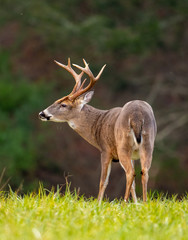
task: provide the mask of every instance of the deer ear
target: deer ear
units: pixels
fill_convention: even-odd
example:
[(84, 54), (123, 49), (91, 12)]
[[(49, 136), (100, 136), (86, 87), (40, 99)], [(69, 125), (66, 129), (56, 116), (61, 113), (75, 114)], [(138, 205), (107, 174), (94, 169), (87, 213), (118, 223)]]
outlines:
[(94, 92), (95, 91), (90, 91), (88, 92), (84, 95), (84, 99), (82, 100), (86, 103), (84, 104), (89, 103), (93, 96)]
[(88, 92), (84, 95), (79, 98), (80, 105), (79, 103), (80, 107), (80, 111), (82, 109), (85, 104), (89, 103), (93, 96), (94, 92), (95, 91), (90, 91)]

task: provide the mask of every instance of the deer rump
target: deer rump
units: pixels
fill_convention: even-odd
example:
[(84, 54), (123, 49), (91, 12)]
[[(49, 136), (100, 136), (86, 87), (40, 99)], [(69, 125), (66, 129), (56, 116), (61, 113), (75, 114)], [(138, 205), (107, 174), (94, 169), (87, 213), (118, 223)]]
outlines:
[[(142, 137), (142, 132), (143, 122), (145, 122), (140, 119), (139, 120), (137, 115), (136, 118), (133, 119), (129, 121), (129, 125), (132, 137), (133, 137), (133, 140), (136, 146), (137, 144), (137, 146), (141, 143)], [(112, 159), (112, 162), (119, 162), (119, 159)]]
[[(142, 135), (144, 123), (144, 120), (147, 120), (148, 116), (147, 117), (147, 112), (141, 107), (137, 105), (138, 103), (138, 101), (131, 101), (133, 102), (129, 102), (124, 106), (127, 110), (130, 106), (130, 109), (134, 111), (130, 111), (129, 110), (129, 114), (125, 117), (125, 121), (127, 122), (127, 126), (129, 130), (129, 135), (132, 139), (133, 140), (134, 150), (138, 150), (140, 145), (142, 141)], [(119, 159), (112, 159), (112, 162), (119, 162)], [(146, 105), (145, 107), (147, 108), (148, 106)]]

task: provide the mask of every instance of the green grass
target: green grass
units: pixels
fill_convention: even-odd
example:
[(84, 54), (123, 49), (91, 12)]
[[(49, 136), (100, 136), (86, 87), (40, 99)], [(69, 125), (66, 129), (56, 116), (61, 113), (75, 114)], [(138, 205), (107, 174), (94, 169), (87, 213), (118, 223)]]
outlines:
[(67, 240), (71, 239), (95, 239), (99, 240), (112, 239), (142, 239), (147, 240), (152, 239), (188, 239), (188, 198), (186, 197), (180, 201), (175, 198), (169, 199), (159, 197), (153, 200), (149, 199), (148, 203), (145, 204), (141, 202), (137, 204), (130, 203), (126, 204), (122, 201), (104, 202), (99, 207), (96, 199), (86, 199), (83, 197), (78, 197), (77, 194), (71, 194), (68, 190), (65, 195), (61, 195), (57, 192), (53, 192), (47, 193), (41, 188), (39, 192), (25, 195), (21, 197), (12, 192), (8, 193), (1, 192), (0, 197), (0, 239), (6, 240), (17, 239), (42, 239), (46, 240), (51, 239), (63, 239)]

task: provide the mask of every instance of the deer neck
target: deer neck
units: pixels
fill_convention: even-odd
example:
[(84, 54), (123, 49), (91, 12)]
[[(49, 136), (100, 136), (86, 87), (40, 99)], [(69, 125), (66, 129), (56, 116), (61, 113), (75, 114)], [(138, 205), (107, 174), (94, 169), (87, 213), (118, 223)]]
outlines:
[(79, 116), (78, 116), (75, 118), (68, 121), (69, 126), (87, 141), (92, 145), (101, 150), (101, 149), (96, 140), (95, 136), (95, 132), (97, 131), (96, 127), (98, 120), (108, 111), (97, 109), (91, 106), (86, 104), (80, 112)]

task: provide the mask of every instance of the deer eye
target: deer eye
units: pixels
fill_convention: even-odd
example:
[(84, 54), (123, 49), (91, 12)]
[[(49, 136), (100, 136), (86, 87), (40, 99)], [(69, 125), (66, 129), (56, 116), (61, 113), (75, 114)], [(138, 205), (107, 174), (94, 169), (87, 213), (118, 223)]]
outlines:
[(63, 104), (60, 105), (63, 107), (67, 107), (67, 105), (63, 103)]

